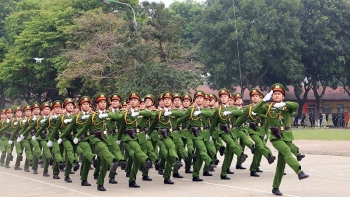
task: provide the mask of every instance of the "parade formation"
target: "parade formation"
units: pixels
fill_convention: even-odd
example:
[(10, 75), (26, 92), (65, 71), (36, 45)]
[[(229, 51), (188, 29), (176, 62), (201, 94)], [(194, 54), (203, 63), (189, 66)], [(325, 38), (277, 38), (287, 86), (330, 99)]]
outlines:
[[(39, 173), (39, 164), (43, 165), (42, 175), (49, 178), (51, 167), (53, 179), (60, 179), (60, 172), (64, 173), (64, 181), (69, 183), (75, 181), (70, 178), (71, 173), (80, 170), (80, 177), (81, 186), (91, 186), (88, 180), (93, 178), (97, 180), (97, 190), (106, 192), (104, 180), (108, 172), (109, 184), (117, 184), (117, 170), (123, 170), (129, 179), (129, 188), (139, 188), (137, 177), (139, 170), (143, 181), (153, 181), (148, 172), (154, 168), (164, 179), (164, 184), (174, 184), (173, 178), (183, 178), (180, 168), (184, 168), (184, 172), (192, 174), (192, 182), (204, 181), (201, 177), (213, 176), (212, 172), (221, 162), (222, 166), (220, 176), (222, 180), (229, 180), (232, 173), (230, 169), (235, 155), (237, 159), (235, 165), (236, 169), (245, 169), (242, 165), (248, 156), (244, 152), (247, 148), (254, 155), (249, 169), (251, 177), (259, 177), (260, 165), (277, 163), (276, 170), (272, 186), (272, 193), (276, 195), (283, 195), (279, 188), (284, 174), (286, 164), (292, 168), (299, 180), (310, 177), (302, 170), (300, 162), (306, 155), (299, 153), (299, 149), (293, 142), (293, 134), (290, 121), (298, 107), (299, 103), (284, 101), (285, 89), (283, 85), (276, 83), (271, 86), (270, 91), (265, 95), (259, 90), (253, 87), (250, 91), (251, 105), (243, 106), (242, 94), (236, 93), (231, 93), (226, 89), (220, 89), (218, 95), (212, 94), (206, 94), (202, 91), (196, 91), (194, 95), (166, 92), (156, 97), (149, 93), (143, 97), (133, 91), (125, 101), (117, 94), (108, 95), (101, 93), (96, 94), (93, 99), (87, 96), (83, 96), (77, 101), (71, 98), (67, 98), (61, 101), (46, 102), (1, 110), (0, 135), (1, 166), (10, 169), (10, 162), (14, 161), (14, 170), (22, 170), (20, 161), (24, 161), (24, 172), (31, 172), (35, 175)], [(270, 148), (266, 144), (269, 139), (272, 145), (279, 153), (275, 157)], [(218, 160), (217, 153), (224, 157), (223, 161)], [(89, 171), (94, 167), (94, 173), (89, 178)], [(14, 148), (18, 157), (14, 158), (13, 153)]]

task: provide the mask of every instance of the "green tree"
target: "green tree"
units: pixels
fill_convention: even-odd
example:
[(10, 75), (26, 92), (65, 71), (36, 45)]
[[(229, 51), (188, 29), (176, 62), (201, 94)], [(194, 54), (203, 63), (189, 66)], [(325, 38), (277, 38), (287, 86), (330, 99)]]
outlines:
[(300, 38), (300, 22), (298, 18), (298, 12), (302, 9), (300, 1), (296, 0), (291, 1), (287, 0), (280, 1), (266, 0), (247, 0), (239, 1), (217, 0), (209, 0), (205, 9), (199, 17), (197, 21), (196, 36), (201, 39), (198, 53), (199, 59), (205, 66), (205, 70), (211, 74), (209, 78), (210, 86), (217, 88), (225, 87), (230, 88), (235, 85), (240, 84), (240, 73), (239, 64), (242, 72), (243, 88), (247, 88), (256, 87), (267, 74), (272, 72), (279, 73), (295, 70), (300, 66), (299, 62), (300, 56), (299, 52), (302, 45)]
[(336, 89), (337, 83), (336, 79), (346, 66), (346, 60), (349, 59), (350, 30), (350, 15), (347, 11), (350, 7), (350, 2), (345, 0), (337, 0), (333, 1), (321, 0), (302, 0), (304, 7), (304, 11), (300, 13), (300, 17), (302, 24), (301, 30), (302, 32), (301, 36), (307, 47), (303, 48), (301, 61), (304, 67), (305, 75), (309, 78), (316, 101), (316, 117), (319, 116), (322, 98), (325, 93), (326, 86), (330, 86)]

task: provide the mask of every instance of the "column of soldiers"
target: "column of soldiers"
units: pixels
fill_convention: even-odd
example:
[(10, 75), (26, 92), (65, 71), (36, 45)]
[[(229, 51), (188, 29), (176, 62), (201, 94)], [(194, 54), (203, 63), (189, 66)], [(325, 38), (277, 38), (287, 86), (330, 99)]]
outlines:
[[(77, 103), (71, 98), (66, 98), (63, 102), (59, 101), (39, 103), (26, 106), (6, 109), (1, 111), (0, 134), (0, 148), (1, 154), (0, 165), (10, 169), (10, 161), (15, 160), (14, 170), (22, 170), (20, 164), (25, 153), (24, 172), (30, 172), (29, 166), (34, 174), (38, 174), (39, 161), (43, 162), (43, 177), (50, 177), (48, 166), (52, 166), (53, 179), (60, 179), (59, 173), (64, 171), (64, 181), (68, 183), (74, 182), (69, 176), (80, 169), (81, 186), (92, 186), (88, 181), (88, 175), (92, 164), (95, 169), (93, 176), (96, 181), (98, 191), (105, 191), (104, 180), (109, 170), (109, 184), (117, 184), (116, 177), (116, 171), (119, 165), (129, 179), (129, 187), (134, 188), (140, 187), (136, 182), (138, 170), (142, 172), (142, 181), (152, 181), (148, 172), (154, 165), (159, 174), (163, 175), (164, 184), (174, 184), (171, 178), (183, 178), (179, 171), (181, 167), (185, 166), (185, 173), (192, 173), (192, 182), (204, 181), (200, 176), (200, 172), (203, 165), (203, 176), (210, 176), (220, 162), (216, 154), (224, 155), (220, 176), (221, 180), (230, 180), (229, 174), (234, 174), (230, 169), (234, 156), (237, 156), (236, 169), (245, 169), (242, 165), (248, 156), (244, 151), (247, 146), (253, 154), (253, 160), (250, 166), (250, 176), (259, 178), (261, 171), (260, 166), (264, 156), (268, 164), (273, 164), (276, 158), (265, 142), (269, 139), (274, 147), (278, 152), (277, 164), (272, 193), (276, 195), (283, 195), (279, 188), (287, 164), (294, 170), (300, 180), (309, 177), (303, 172), (299, 162), (306, 156), (301, 154), (298, 148), (293, 142), (293, 135), (290, 125), (290, 117), (293, 117), (298, 104), (294, 102), (284, 102), (285, 88), (280, 84), (274, 84), (269, 93), (265, 95), (256, 88), (250, 90), (251, 105), (243, 106), (242, 94), (232, 94), (226, 89), (219, 90), (218, 97), (213, 94), (206, 94), (202, 91), (195, 91), (193, 98), (189, 94), (181, 95), (177, 93), (165, 92), (156, 99), (152, 94), (148, 94), (143, 98), (136, 92), (131, 93), (126, 102), (122, 103), (122, 98), (116, 93), (108, 97), (103, 93), (97, 94), (92, 100), (87, 96), (82, 96)], [(16, 159), (12, 154), (14, 146), (16, 151)]]

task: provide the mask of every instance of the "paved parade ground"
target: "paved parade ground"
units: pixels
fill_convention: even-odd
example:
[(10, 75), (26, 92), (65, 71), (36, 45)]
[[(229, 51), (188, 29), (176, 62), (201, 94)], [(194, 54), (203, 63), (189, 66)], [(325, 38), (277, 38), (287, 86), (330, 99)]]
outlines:
[[(196, 197), (217, 197), (224, 196), (247, 197), (253, 197), (274, 196), (271, 192), (271, 188), (276, 162), (269, 166), (266, 160), (262, 161), (261, 169), (264, 171), (259, 178), (250, 177), (248, 171), (252, 156), (249, 150), (245, 150), (249, 157), (243, 166), (248, 168), (245, 170), (235, 170), (235, 157), (231, 169), (235, 174), (229, 176), (232, 180), (225, 181), (220, 179), (220, 173), (223, 157), (219, 158), (221, 162), (212, 177), (207, 177), (199, 176), (205, 180), (202, 182), (192, 182), (191, 178), (192, 174), (185, 174), (183, 167), (179, 172), (185, 177), (182, 179), (171, 178), (176, 183), (173, 185), (164, 185), (162, 177), (153, 169), (150, 170), (150, 176), (154, 180), (151, 182), (142, 181), (141, 173), (138, 173), (138, 179), (136, 182), (142, 187), (137, 189), (128, 187), (128, 178), (125, 177), (125, 172), (118, 169), (116, 179), (119, 183), (114, 185), (108, 184), (108, 173), (105, 182), (106, 193), (97, 191), (95, 181), (92, 175), (94, 171), (90, 171), (89, 178), (89, 182), (93, 185), (90, 187), (81, 187), (78, 173), (70, 176), (74, 183), (68, 183), (64, 182), (64, 174), (60, 173), (61, 180), (52, 180), (52, 171), (49, 167), (49, 173), (51, 176), (47, 178), (42, 176), (42, 168), (38, 169), (39, 174), (33, 176), (32, 172), (15, 171), (13, 161), (10, 169), (0, 168), (0, 189), (2, 196), (20, 197), (39, 196), (53, 197), (60, 196), (74, 197), (95, 196), (132, 196), (153, 197), (157, 196)], [(299, 146), (302, 153), (306, 153), (306, 157), (301, 161), (302, 169), (311, 177), (300, 181), (290, 168), (286, 167), (287, 174), (283, 179), (280, 189), (285, 196), (296, 197), (316, 197), (350, 196), (350, 192), (349, 188), (350, 182), (350, 141), (319, 141), (297, 140), (294, 142)], [(272, 148), (275, 154), (277, 152)], [(268, 147), (272, 147), (270, 143)]]

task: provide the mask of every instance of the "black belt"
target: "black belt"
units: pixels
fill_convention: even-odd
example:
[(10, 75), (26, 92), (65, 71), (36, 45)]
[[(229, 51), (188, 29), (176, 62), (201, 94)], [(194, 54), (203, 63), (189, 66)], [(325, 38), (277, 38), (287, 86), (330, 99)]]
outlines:
[(220, 129), (226, 133), (229, 133), (230, 131), (230, 129), (232, 129), (234, 125), (230, 124), (221, 124), (220, 127)]
[(11, 136), (11, 132), (5, 132), (5, 136), (8, 138), (12, 137)]

